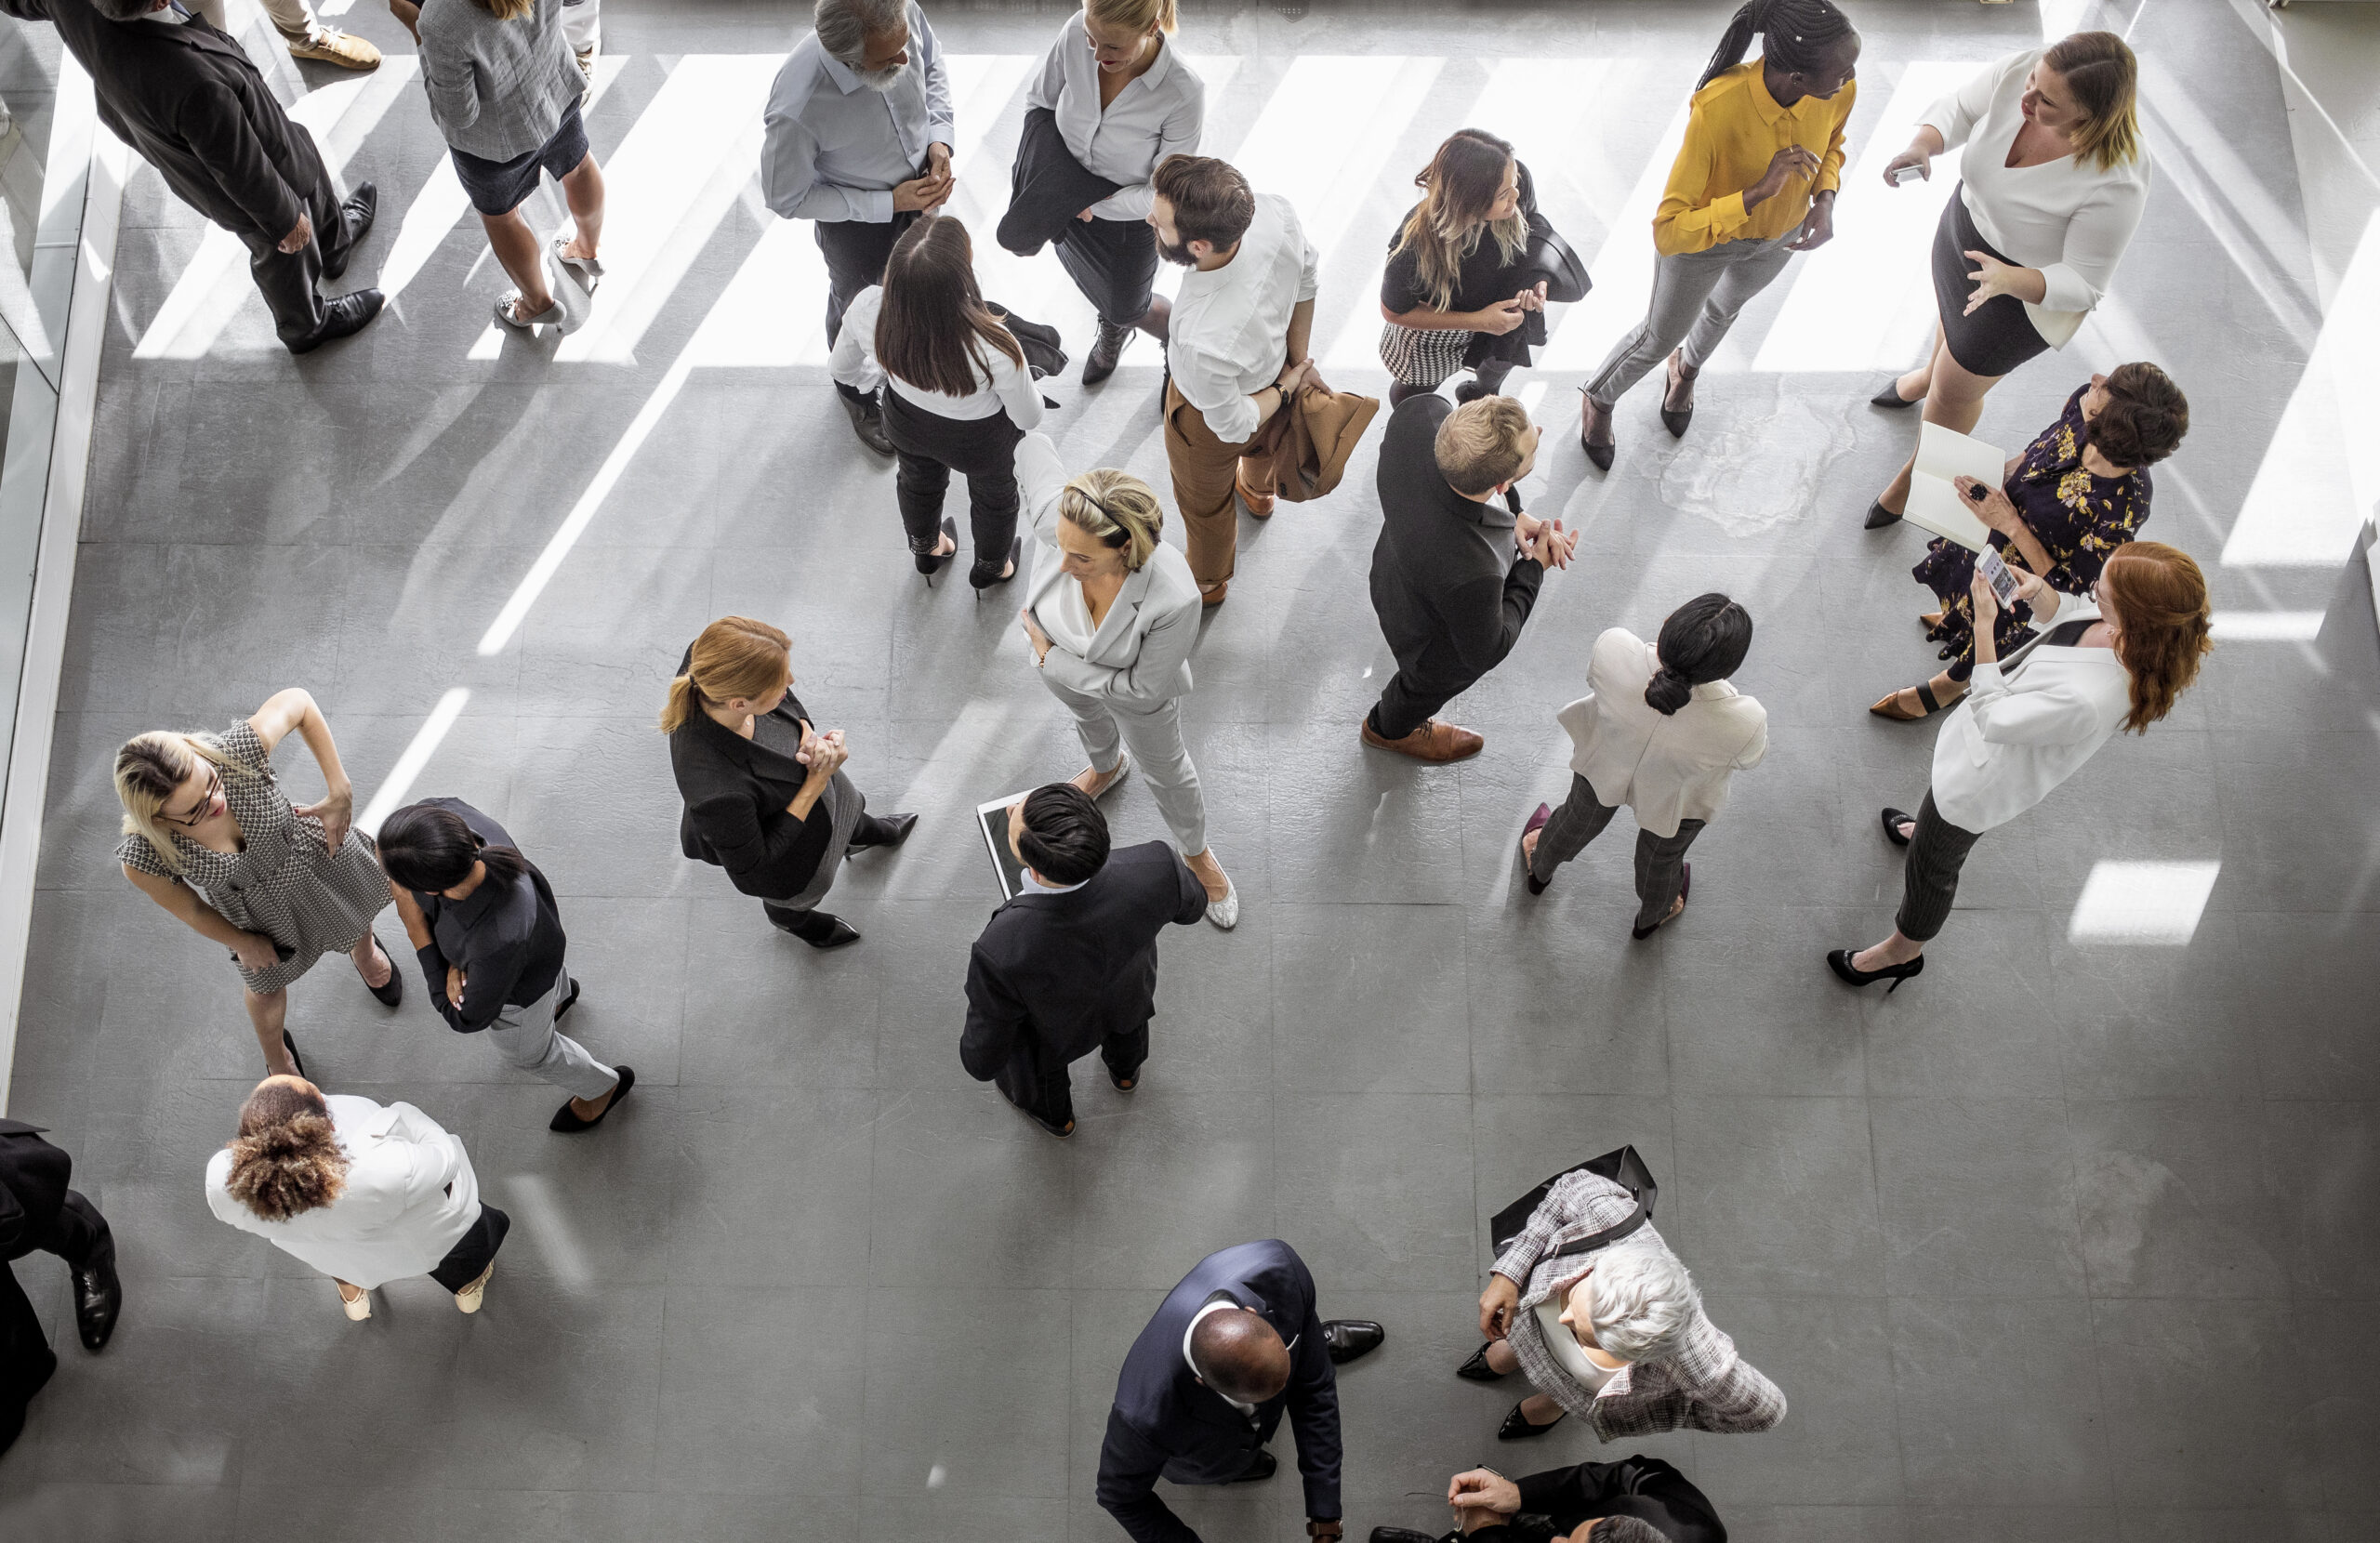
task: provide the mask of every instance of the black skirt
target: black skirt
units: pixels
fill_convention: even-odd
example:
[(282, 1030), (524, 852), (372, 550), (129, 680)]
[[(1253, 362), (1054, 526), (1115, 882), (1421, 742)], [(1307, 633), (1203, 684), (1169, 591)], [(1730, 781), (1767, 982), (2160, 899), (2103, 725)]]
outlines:
[(1997, 296), (1968, 315), (1964, 310), (1975, 286), (1965, 251), (1981, 250), (2000, 261), (2019, 267), (1982, 239), (1965, 204), (1963, 183), (1946, 203), (1932, 249), (1932, 276), (1944, 338), (1953, 359), (1971, 375), (2000, 377), (2051, 347), (2033, 325), (2023, 302), (2008, 295)]

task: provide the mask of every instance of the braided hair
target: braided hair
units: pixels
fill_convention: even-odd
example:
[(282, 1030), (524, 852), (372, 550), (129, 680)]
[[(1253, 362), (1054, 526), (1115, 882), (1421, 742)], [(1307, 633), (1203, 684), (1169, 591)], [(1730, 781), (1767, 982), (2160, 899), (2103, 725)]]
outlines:
[(1748, 0), (1734, 14), (1711, 61), (1698, 82), (1696, 91), (1744, 59), (1754, 33), (1762, 35), (1765, 56), (1782, 71), (1808, 73), (1818, 66), (1827, 49), (1856, 31), (1843, 12), (1830, 0)]

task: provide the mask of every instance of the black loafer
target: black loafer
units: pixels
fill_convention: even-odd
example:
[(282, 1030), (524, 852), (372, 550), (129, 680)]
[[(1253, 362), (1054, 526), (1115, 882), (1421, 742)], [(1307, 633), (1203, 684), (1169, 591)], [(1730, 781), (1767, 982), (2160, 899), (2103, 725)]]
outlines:
[(581, 983), (574, 978), (570, 983), (568, 993), (557, 1006), (552, 1016), (557, 1022), (572, 1009), (579, 998)]
[(1905, 847), (1911, 845), (1911, 837), (1902, 834), (1899, 827), (1903, 823), (1914, 824), (1914, 817), (1899, 810), (1887, 807), (1881, 811), (1881, 820), (1885, 836), (1895, 846)]
[(1881, 529), (1900, 521), (1903, 517), (1885, 508), (1880, 501), (1872, 502), (1864, 521), (1864, 528), (1870, 530)]
[(307, 354), (326, 343), (349, 336), (360, 331), (380, 313), (384, 303), (382, 292), (376, 288), (365, 288), (326, 300), (324, 323), (311, 337), (288, 344), (288, 349), (294, 355)]
[(121, 1311), (123, 1293), (114, 1264), (114, 1247), (111, 1237), (101, 1237), (86, 1266), (73, 1273), (78, 1335), (86, 1351), (97, 1352), (107, 1344)]
[(1329, 1359), (1335, 1365), (1344, 1365), (1361, 1357), (1379, 1348), (1385, 1339), (1384, 1327), (1377, 1322), (1366, 1320), (1333, 1320), (1325, 1322), (1322, 1331), (1325, 1346)]
[(1278, 1459), (1267, 1449), (1260, 1447), (1250, 1466), (1242, 1474), (1225, 1483), (1234, 1484), (1258, 1483), (1273, 1478), (1278, 1470)]
[(1567, 1411), (1558, 1414), (1554, 1420), (1540, 1425), (1529, 1422), (1523, 1413), (1523, 1405), (1516, 1403), (1497, 1430), (1498, 1440), (1512, 1441), (1540, 1437), (1558, 1426), (1567, 1417)]
[(1465, 1379), (1482, 1382), (1491, 1382), (1500, 1380), (1508, 1374), (1494, 1371), (1488, 1361), (1493, 1342), (1483, 1342), (1471, 1358), (1457, 1368), (1456, 1376)]
[(374, 940), (376, 948), (390, 962), (391, 969), (389, 980), (380, 986), (367, 986), (367, 990), (385, 1006), (394, 1009), (401, 1004), (403, 996), (402, 982), (402, 971), (395, 966), (393, 957), (383, 945), (377, 944), (377, 935)]
[(582, 1118), (573, 1111), (570, 1101), (565, 1101), (549, 1122), (549, 1131), (562, 1133), (575, 1133), (590, 1130), (600, 1125), (631, 1091), (635, 1084), (636, 1075), (632, 1067), (623, 1064), (616, 1066), (617, 1082), (603, 1110), (591, 1119)]
[(325, 259), (324, 270), (325, 278), (335, 281), (342, 277), (350, 265), (355, 249), (368, 234), (377, 216), (377, 189), (374, 183), (364, 180), (340, 205), (341, 217), (349, 231), (348, 245), (336, 266)]

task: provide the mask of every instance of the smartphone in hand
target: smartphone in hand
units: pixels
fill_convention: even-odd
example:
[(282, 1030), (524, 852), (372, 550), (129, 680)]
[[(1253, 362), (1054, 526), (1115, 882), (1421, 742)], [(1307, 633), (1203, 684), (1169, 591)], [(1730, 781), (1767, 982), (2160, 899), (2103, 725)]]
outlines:
[(1894, 168), (1888, 175), (1891, 183), (1896, 186), (1901, 186), (1911, 180), (1918, 179), (1923, 176), (1923, 170), (1919, 165), (1911, 165)]
[(2019, 590), (2018, 581), (1996, 550), (1986, 547), (1977, 556), (1977, 566), (2003, 607), (2013, 603)]

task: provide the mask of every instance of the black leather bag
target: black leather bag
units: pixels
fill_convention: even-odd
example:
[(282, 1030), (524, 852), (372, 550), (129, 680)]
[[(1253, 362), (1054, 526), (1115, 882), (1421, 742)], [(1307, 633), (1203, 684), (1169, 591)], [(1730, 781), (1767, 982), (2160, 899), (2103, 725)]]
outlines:
[(1658, 1195), (1658, 1185), (1632, 1144), (1602, 1154), (1552, 1176), (1494, 1216), (1491, 1222), (1491, 1239), (1495, 1252), (1501, 1256), (1523, 1231), (1554, 1185), (1570, 1173), (1585, 1171), (1600, 1175), (1626, 1188), (1634, 1197), (1637, 1205), (1631, 1216), (1617, 1224), (1572, 1241), (1550, 1252), (1545, 1258), (1559, 1258), (1593, 1251), (1630, 1235), (1649, 1221)]
[(1592, 281), (1584, 263), (1541, 214), (1532, 214), (1529, 222), (1529, 242), (1525, 259), (1525, 266), (1543, 275), (1548, 286), (1547, 299), (1555, 302), (1573, 303), (1583, 299), (1592, 287)]

